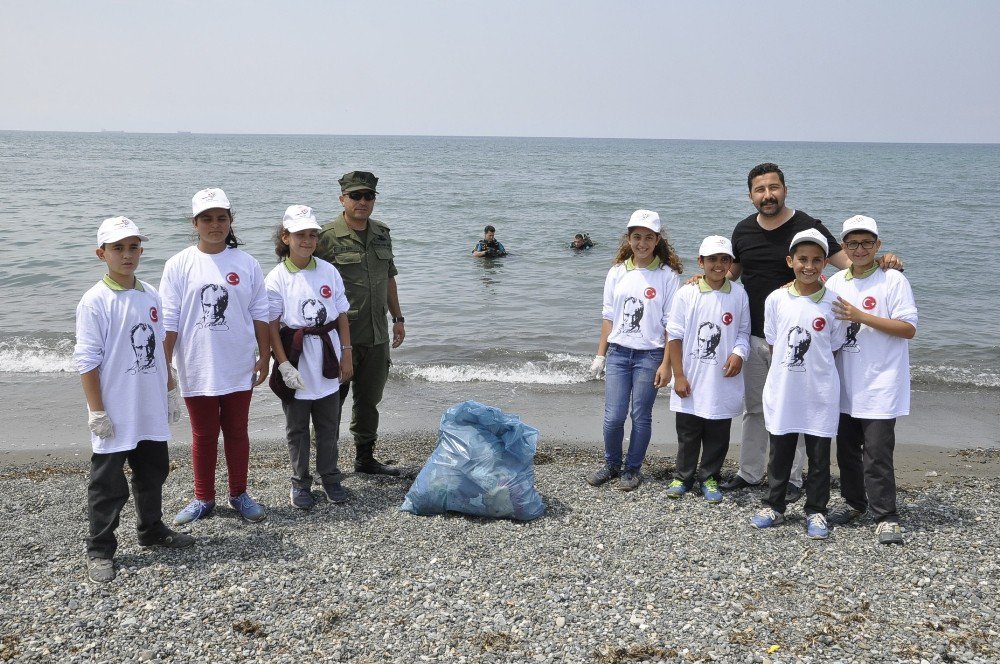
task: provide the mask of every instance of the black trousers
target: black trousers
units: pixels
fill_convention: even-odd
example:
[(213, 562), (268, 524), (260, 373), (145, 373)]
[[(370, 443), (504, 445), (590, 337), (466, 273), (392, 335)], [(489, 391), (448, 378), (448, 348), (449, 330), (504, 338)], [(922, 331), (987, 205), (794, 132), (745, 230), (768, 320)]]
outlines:
[(898, 521), (893, 457), (895, 442), (894, 428), (896, 419), (861, 419), (842, 413), (840, 417), (837, 438), (837, 457), (841, 478), (841, 495), (850, 506), (863, 512), (870, 507), (874, 519), (877, 523), (888, 520)]
[[(830, 494), (830, 456), (831, 438), (804, 434), (805, 445), (808, 461), (808, 468), (804, 485), (806, 500), (804, 511), (807, 515), (817, 513), (826, 515)], [(776, 511), (783, 514), (786, 508), (785, 496), (789, 480), (799, 433), (790, 433), (782, 435), (769, 434), (770, 446), (768, 468), (769, 487), (767, 497), (762, 501)]]
[[(717, 420), (707, 419), (687, 413), (677, 412), (675, 418), (678, 442), (678, 450), (674, 479), (681, 481), (690, 489), (695, 481), (702, 482), (711, 477), (718, 478), (730, 445), (731, 418)], [(699, 452), (702, 460), (699, 465)]]
[(107, 454), (92, 454), (88, 491), (88, 508), (90, 535), (87, 539), (87, 552), (89, 557), (111, 559), (117, 550), (117, 539), (114, 533), (119, 524), (120, 514), (129, 497), (128, 483), (124, 471), (124, 465), (127, 461), (132, 471), (132, 490), (137, 516), (138, 539), (140, 544), (154, 543), (169, 531), (162, 521), (162, 488), (169, 471), (168, 449), (166, 442), (143, 440), (132, 450)]

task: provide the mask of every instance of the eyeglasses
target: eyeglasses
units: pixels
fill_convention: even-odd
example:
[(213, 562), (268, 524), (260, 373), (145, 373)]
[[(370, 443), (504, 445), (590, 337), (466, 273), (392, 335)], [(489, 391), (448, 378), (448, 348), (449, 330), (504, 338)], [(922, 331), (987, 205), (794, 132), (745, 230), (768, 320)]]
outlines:
[(375, 200), (376, 196), (376, 193), (371, 191), (354, 191), (347, 194), (351, 200), (358, 201), (360, 200), (371, 201)]
[(873, 240), (865, 240), (863, 241), (849, 241), (845, 243), (846, 247), (850, 250), (855, 250), (859, 248), (870, 249), (874, 247), (877, 241)]

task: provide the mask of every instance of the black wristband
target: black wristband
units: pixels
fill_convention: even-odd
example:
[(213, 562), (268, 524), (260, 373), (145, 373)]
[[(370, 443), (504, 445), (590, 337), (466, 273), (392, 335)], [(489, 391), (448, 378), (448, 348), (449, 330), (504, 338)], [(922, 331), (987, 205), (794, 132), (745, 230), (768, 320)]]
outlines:
[(405, 321), (404, 317), (402, 316), (398, 316), (400, 317), (392, 317), (392, 321), (394, 324), (397, 323), (404, 323)]

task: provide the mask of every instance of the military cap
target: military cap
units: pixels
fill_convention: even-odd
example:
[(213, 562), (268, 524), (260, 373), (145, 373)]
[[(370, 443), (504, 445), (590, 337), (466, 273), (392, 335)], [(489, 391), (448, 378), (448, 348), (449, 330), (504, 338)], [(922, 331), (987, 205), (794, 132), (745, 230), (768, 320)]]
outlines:
[(377, 193), (376, 187), (378, 179), (375, 175), (370, 172), (362, 171), (353, 171), (346, 174), (339, 179), (339, 183), (341, 187), (342, 193), (346, 193), (363, 190), (370, 190)]

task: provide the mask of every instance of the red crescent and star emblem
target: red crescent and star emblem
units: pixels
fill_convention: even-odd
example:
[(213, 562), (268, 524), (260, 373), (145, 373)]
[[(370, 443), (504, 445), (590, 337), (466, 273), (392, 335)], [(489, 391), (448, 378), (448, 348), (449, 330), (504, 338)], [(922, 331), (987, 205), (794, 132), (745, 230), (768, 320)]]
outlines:
[(871, 310), (875, 308), (877, 303), (875, 297), (869, 296), (864, 299), (862, 304), (863, 308), (867, 310)]
[(645, 297), (650, 300), (656, 298), (656, 289), (652, 287), (647, 287), (644, 292)]
[(240, 282), (240, 278), (238, 274), (234, 272), (229, 272), (226, 277), (226, 281), (231, 285), (238, 285)]
[(826, 320), (822, 317), (815, 318), (812, 323), (812, 326), (815, 331), (821, 331), (825, 328), (826, 324)]
[(732, 323), (733, 319), (733, 315), (729, 312), (725, 312), (722, 317), (723, 324), (728, 326)]
[(153, 322), (157, 322), (158, 320), (158, 312), (156, 307), (151, 307), (149, 311), (150, 320)]
[(323, 298), (330, 298), (332, 295), (332, 290), (329, 285), (324, 285), (318, 290)]

